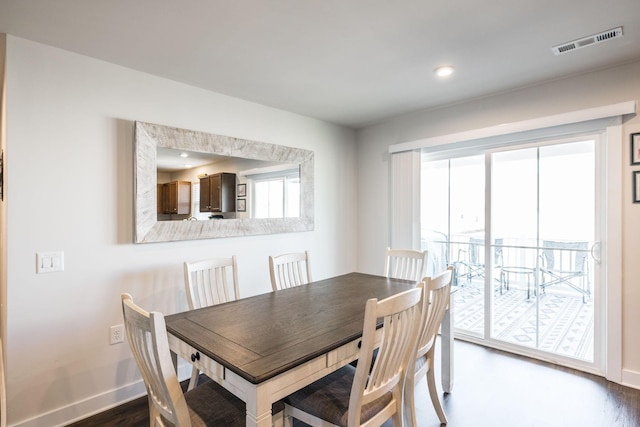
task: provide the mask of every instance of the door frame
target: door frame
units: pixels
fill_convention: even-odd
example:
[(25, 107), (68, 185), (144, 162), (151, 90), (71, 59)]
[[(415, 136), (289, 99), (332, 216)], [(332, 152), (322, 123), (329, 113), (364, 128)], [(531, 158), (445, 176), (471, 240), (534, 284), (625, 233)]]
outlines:
[[(628, 187), (622, 184), (622, 148), (626, 147), (623, 132), (622, 118), (636, 113), (637, 101), (628, 101), (572, 111), (438, 136), (428, 137), (390, 145), (388, 149), (393, 164), (395, 158), (407, 153), (445, 151), (484, 145), (496, 140), (500, 143), (519, 140), (523, 141), (534, 136), (553, 135), (557, 136), (580, 132), (604, 132), (603, 145), (605, 152), (606, 182), (604, 190), (606, 194), (605, 221), (607, 241), (602, 243), (601, 252), (607, 263), (607, 268), (603, 273), (605, 280), (603, 301), (606, 305), (606, 316), (601, 321), (606, 332), (602, 351), (604, 374), (607, 379), (622, 384), (622, 218), (622, 189)], [(391, 201), (396, 201), (405, 207), (410, 207), (411, 214), (403, 218), (391, 216), (390, 236), (411, 234), (406, 240), (418, 248), (420, 242), (419, 211), (420, 207), (419, 186), (420, 167), (417, 161), (406, 170), (391, 167)], [(403, 179), (409, 173), (413, 183), (418, 182), (417, 186), (402, 186)]]

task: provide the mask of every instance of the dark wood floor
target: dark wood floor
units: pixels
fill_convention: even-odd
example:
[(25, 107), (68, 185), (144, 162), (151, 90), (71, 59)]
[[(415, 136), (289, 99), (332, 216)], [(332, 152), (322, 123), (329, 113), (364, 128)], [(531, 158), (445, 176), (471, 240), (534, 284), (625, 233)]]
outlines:
[[(448, 427), (492, 427), (496, 426), (535, 427), (640, 427), (640, 391), (611, 383), (600, 377), (540, 362), (456, 340), (456, 360), (455, 385), (452, 393), (443, 397), (443, 405), (449, 420)], [(148, 426), (148, 408), (146, 397), (125, 404), (71, 425), (72, 427), (117, 426)], [(440, 425), (429, 401), (425, 381), (419, 384), (418, 401), (425, 403), (417, 408), (420, 427), (435, 427)]]

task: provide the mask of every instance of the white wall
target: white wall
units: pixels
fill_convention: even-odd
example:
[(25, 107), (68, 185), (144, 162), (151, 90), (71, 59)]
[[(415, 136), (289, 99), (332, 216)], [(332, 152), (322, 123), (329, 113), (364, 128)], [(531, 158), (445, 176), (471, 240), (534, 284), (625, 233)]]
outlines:
[[(369, 214), (360, 218), (358, 225), (358, 270), (373, 273), (379, 272), (379, 265), (376, 261), (381, 258), (383, 249), (389, 242), (389, 230), (380, 224), (389, 224), (389, 145), (529, 119), (640, 99), (640, 61), (630, 64), (552, 82), (538, 86), (496, 95), (438, 109), (408, 114), (361, 129), (357, 134), (358, 181), (374, 191), (365, 191), (362, 187), (358, 193), (358, 209)], [(623, 238), (622, 247), (623, 258), (622, 285), (622, 381), (640, 389), (640, 342), (637, 338), (637, 326), (640, 322), (640, 264), (636, 261), (640, 250), (640, 205), (631, 203), (631, 171), (639, 168), (629, 166), (629, 133), (640, 132), (640, 117), (625, 118), (621, 185), (623, 194), (622, 219)], [(455, 85), (455, 78), (446, 84)]]
[[(356, 270), (356, 185), (354, 132), (320, 121), (217, 94), (21, 39), (7, 36), (7, 115), (6, 182), (8, 270), (7, 321), (8, 416), (11, 425), (34, 426), (58, 425), (128, 399), (144, 390), (127, 344), (108, 345), (109, 326), (122, 323), (120, 292), (129, 292), (143, 308), (171, 313), (187, 309), (183, 290), (182, 261), (212, 256), (237, 255), (241, 293), (247, 296), (270, 291), (267, 258), (269, 254), (310, 249), (314, 278), (320, 279)], [(315, 154), (315, 232), (139, 245), (133, 244), (133, 122), (137, 120), (313, 150)], [(41, 251), (65, 251), (65, 272), (35, 275), (35, 253)]]
[[(6, 46), (6, 35), (0, 32), (0, 148), (3, 154), (6, 150), (6, 146), (5, 93), (5, 68)], [(0, 271), (7, 271), (6, 245), (2, 243), (6, 241), (6, 203), (0, 201)], [(0, 274), (0, 337), (4, 338), (6, 334), (6, 283), (6, 274)], [(0, 349), (3, 352), (4, 342)]]

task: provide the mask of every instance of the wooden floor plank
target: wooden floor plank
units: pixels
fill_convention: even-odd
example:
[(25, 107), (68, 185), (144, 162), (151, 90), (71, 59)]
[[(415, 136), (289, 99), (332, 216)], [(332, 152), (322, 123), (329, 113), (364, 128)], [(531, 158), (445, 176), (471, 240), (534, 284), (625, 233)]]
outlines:
[[(534, 427), (640, 427), (640, 391), (612, 383), (601, 377), (456, 340), (455, 344), (456, 358), (455, 385), (452, 393), (443, 397), (443, 405), (449, 420), (448, 427), (487, 427), (491, 426)], [(70, 425), (70, 427), (121, 426), (148, 426), (148, 409), (146, 397), (133, 401)], [(425, 382), (419, 382), (417, 397), (418, 404), (417, 413), (420, 427), (435, 427), (440, 425), (429, 401)], [(436, 366), (441, 366), (437, 359)]]

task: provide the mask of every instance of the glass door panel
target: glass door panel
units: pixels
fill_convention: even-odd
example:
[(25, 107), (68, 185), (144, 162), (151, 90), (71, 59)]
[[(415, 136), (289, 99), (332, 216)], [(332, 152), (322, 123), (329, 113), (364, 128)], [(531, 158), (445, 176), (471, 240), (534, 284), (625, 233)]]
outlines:
[(491, 157), (492, 173), (491, 190), (493, 235), (502, 240), (503, 263), (500, 269), (500, 293), (494, 294), (491, 315), (491, 338), (536, 349), (586, 360), (593, 361), (593, 309), (589, 272), (589, 249), (594, 238), (595, 188), (595, 166), (594, 141), (582, 141), (493, 153)]
[(449, 159), (436, 161), (423, 161), (421, 169), (421, 187), (423, 192), (421, 196), (421, 250), (427, 250), (428, 259), (426, 274), (432, 276), (447, 268), (450, 259), (448, 239), (449, 231)]
[(538, 148), (528, 148), (494, 153), (491, 157), (491, 198), (492, 232), (501, 246), (500, 250), (501, 256), (498, 277), (499, 285), (493, 295), (493, 302), (491, 312), (491, 337), (499, 340), (524, 346), (535, 347), (537, 342), (536, 328), (538, 312), (535, 304), (536, 286), (537, 251), (536, 249), (538, 222), (537, 214), (538, 210)]
[[(596, 139), (578, 141), (574, 139), (507, 148), (480, 155), (439, 160), (423, 158), (421, 207), (422, 248), (428, 250), (429, 260), (427, 274), (435, 274), (450, 265), (455, 267), (454, 282), (455, 332), (482, 340), (489, 340), (500, 348), (502, 342), (506, 348), (515, 345), (532, 352), (546, 352), (587, 362), (594, 362), (594, 295), (594, 264), (589, 251), (596, 240)], [(485, 229), (485, 217), (489, 219), (490, 228)]]
[(454, 286), (464, 288), (466, 292), (454, 293), (458, 306), (472, 305), (476, 315), (462, 322), (456, 323), (455, 327), (475, 335), (482, 335), (484, 328), (484, 268), (485, 176), (484, 155), (438, 161), (423, 162), (422, 175), (422, 183), (423, 193), (421, 209), (422, 234), (423, 249), (428, 250), (429, 260), (427, 274), (442, 271), (448, 265), (455, 266)]
[(537, 193), (538, 181), (537, 160), (537, 148), (531, 148), (497, 153), (492, 155), (491, 196), (492, 202), (492, 233), (497, 238), (503, 239), (503, 244), (507, 246), (535, 246), (537, 235), (537, 214), (538, 210)]
[(538, 324), (539, 349), (590, 362), (594, 361), (594, 303), (593, 282), (594, 262), (589, 252), (595, 240), (596, 203), (595, 194), (595, 140), (581, 141), (540, 147), (539, 236), (539, 261), (538, 304), (541, 318)]

